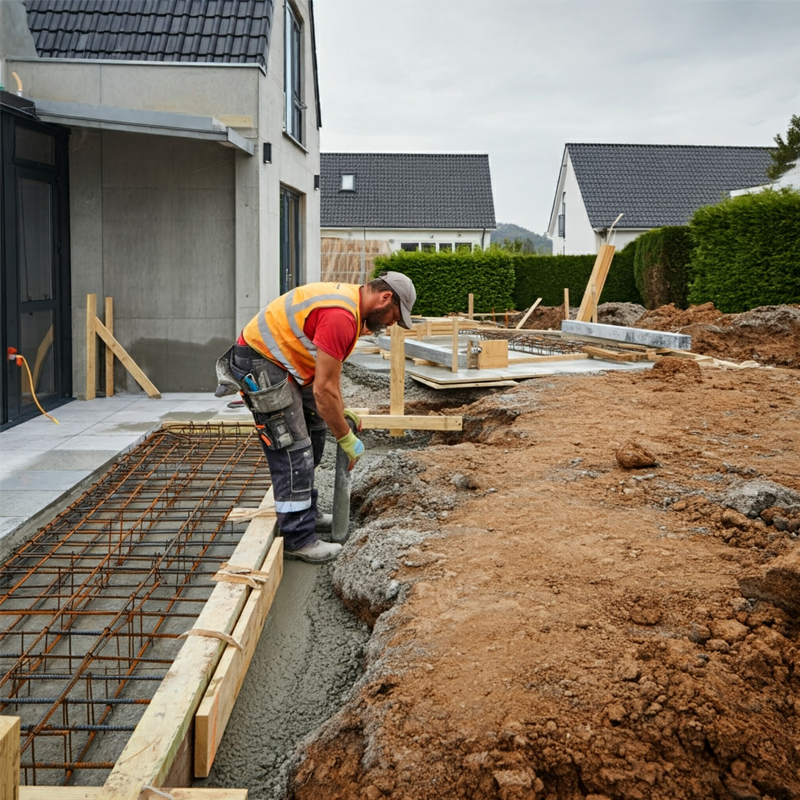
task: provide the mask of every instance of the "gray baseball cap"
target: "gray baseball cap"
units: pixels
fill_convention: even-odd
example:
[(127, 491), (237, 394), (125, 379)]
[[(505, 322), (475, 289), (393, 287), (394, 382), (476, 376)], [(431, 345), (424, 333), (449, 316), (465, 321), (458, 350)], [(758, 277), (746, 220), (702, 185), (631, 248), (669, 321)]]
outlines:
[(398, 324), (407, 329), (412, 329), (411, 311), (416, 300), (416, 290), (413, 283), (409, 277), (401, 273), (389, 271), (379, 277), (387, 283), (398, 298), (400, 302), (401, 318)]

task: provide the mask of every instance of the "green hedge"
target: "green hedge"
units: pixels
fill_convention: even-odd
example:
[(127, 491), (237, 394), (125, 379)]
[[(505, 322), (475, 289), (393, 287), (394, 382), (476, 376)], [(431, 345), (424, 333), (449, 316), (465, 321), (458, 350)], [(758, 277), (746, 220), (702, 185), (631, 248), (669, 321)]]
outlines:
[(412, 313), (427, 316), (441, 316), (451, 312), (466, 312), (468, 308), (468, 294), (474, 293), (474, 312), (479, 313), (508, 310), (514, 308), (514, 257), (508, 253), (498, 250), (487, 251), (477, 250), (472, 252), (411, 252), (399, 251), (387, 256), (376, 257), (374, 277), (383, 271), (391, 270), (407, 274), (413, 281), (417, 291), (417, 300)]
[(687, 226), (657, 228), (642, 234), (636, 239), (637, 245), (634, 260), (634, 275), (637, 288), (647, 309), (651, 309), (672, 303), (681, 308), (688, 308), (687, 302), (690, 273), (688, 267), (692, 251), (692, 240)]
[[(578, 306), (582, 299), (596, 259), (596, 254), (566, 256), (562, 255), (549, 256), (515, 255), (516, 283), (514, 295), (515, 307), (519, 310), (530, 307), (537, 298), (542, 297), (542, 306), (554, 306), (563, 304), (563, 290), (568, 287), (571, 307)], [(633, 265), (637, 239), (615, 253), (599, 302), (642, 302), (634, 280)]]
[(715, 205), (698, 209), (690, 222), (690, 232), (695, 245), (690, 266), (693, 276), (688, 300), (694, 304), (713, 302), (717, 308), (726, 313), (742, 312), (759, 306), (800, 303), (800, 192), (783, 189), (732, 198)]

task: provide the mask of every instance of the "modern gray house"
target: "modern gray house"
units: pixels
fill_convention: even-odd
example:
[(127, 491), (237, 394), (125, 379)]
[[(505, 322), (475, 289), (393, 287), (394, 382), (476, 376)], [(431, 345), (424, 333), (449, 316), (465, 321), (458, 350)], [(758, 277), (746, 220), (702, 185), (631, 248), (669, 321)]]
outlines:
[[(312, 0), (160, 0), (153, 2), (42, 0), (1, 0), (0, 5), (0, 81), (2, 85), (2, 269), (3, 289), (2, 348), (16, 347), (36, 370), (35, 391), (45, 407), (85, 394), (86, 354), (85, 315), (87, 293), (103, 297), (114, 298), (114, 335), (160, 391), (203, 391), (215, 388), (214, 361), (257, 310), (292, 286), (319, 278), (319, 103)], [(29, 386), (16, 366), (2, 369), (2, 425), (12, 424), (35, 412)], [(115, 381), (124, 391), (140, 389), (118, 364)]]
[[(643, 232), (654, 228), (687, 224), (695, 210), (703, 206), (717, 203), (731, 192), (767, 182), (766, 169), (771, 162), (769, 148), (749, 147), (575, 143), (565, 144), (547, 232), (553, 240), (553, 254), (581, 254), (598, 252), (601, 244), (615, 244), (618, 250)], [(608, 231), (620, 213), (624, 214), (614, 229), (613, 241), (608, 241)]]
[(406, 250), (450, 251), (460, 247), (488, 247), (491, 233), (496, 227), (489, 158), (487, 154), (339, 153), (321, 153), (321, 234), (323, 238), (323, 274), (327, 255), (336, 255), (346, 244), (338, 245), (337, 240), (351, 243), (350, 252), (357, 253), (361, 243), (369, 242), (372, 254)]

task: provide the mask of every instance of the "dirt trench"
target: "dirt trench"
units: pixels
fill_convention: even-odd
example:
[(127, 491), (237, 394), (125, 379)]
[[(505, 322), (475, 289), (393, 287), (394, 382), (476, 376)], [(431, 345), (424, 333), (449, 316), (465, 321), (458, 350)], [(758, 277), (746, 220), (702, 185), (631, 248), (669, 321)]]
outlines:
[[(800, 588), (800, 407), (797, 371), (778, 369), (724, 370), (668, 360), (648, 373), (610, 373), (536, 380), (470, 402), (458, 410), (464, 417), (464, 434), (440, 434), (385, 453), (355, 479), (353, 505), (360, 515), (356, 533), (333, 570), (334, 588), (346, 605), (373, 629), (364, 654), (364, 673), (339, 711), (304, 743), (292, 762), (287, 795), (292, 798), (491, 798), (535, 800), (625, 798), (800, 798), (800, 609), (792, 605)], [(626, 470), (616, 458), (631, 443), (652, 456), (652, 466)]]

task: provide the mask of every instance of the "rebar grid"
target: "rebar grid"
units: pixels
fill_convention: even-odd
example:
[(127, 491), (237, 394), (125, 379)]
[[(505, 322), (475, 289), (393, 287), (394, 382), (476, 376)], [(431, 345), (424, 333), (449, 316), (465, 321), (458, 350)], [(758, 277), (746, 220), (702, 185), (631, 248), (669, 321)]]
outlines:
[(581, 352), (585, 343), (581, 342), (562, 339), (557, 335), (549, 336), (539, 333), (511, 330), (498, 330), (476, 329), (472, 331), (462, 331), (461, 333), (482, 339), (493, 340), (507, 340), (509, 350), (538, 355), (562, 355)]
[(0, 713), (9, 708), (22, 718), (21, 761), (23, 783), (69, 783), (76, 770), (101, 783), (113, 764), (180, 648), (179, 634), (192, 627), (214, 585), (209, 579), (234, 550), (243, 529), (225, 521), (232, 506), (258, 506), (270, 484), (260, 445), (250, 426), (189, 425), (159, 430), (119, 460), (83, 495), (18, 550), (0, 570)]

